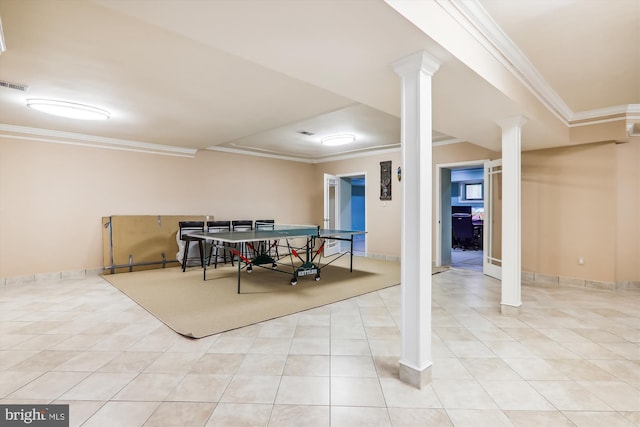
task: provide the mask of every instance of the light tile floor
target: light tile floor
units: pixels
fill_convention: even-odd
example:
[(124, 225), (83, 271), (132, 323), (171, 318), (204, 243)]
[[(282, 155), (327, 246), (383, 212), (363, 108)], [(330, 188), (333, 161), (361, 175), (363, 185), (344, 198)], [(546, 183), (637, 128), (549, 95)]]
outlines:
[(199, 340), (179, 336), (100, 277), (15, 284), (0, 288), (0, 399), (2, 403), (70, 403), (71, 426), (385, 426), (519, 426), (639, 426), (640, 420), (640, 293), (636, 290), (609, 291), (592, 289), (522, 286), (523, 304), (518, 318), (499, 315), (500, 283), (471, 270), (453, 269), (433, 276), (432, 343), (432, 383), (420, 390), (398, 381), (398, 360), (400, 352), (400, 288), (396, 287)]
[(457, 248), (451, 248), (451, 262), (450, 266), (455, 268), (468, 269), (483, 272), (483, 250), (465, 250)]

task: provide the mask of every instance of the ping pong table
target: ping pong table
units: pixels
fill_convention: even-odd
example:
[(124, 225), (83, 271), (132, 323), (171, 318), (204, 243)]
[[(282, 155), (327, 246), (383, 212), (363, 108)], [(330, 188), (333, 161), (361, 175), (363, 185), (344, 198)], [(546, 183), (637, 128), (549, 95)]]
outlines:
[[(297, 225), (266, 223), (257, 223), (254, 230), (213, 232), (199, 231), (186, 234), (205, 242), (210, 243), (212, 247), (231, 252), (232, 256), (237, 257), (238, 268), (237, 275), (237, 282), (238, 294), (241, 293), (241, 271), (251, 273), (254, 267), (259, 267), (291, 275), (290, 284), (296, 285), (299, 277), (312, 276), (319, 282), (322, 268), (326, 267), (345, 255), (350, 255), (350, 272), (353, 272), (353, 240), (355, 235), (365, 234), (365, 231), (324, 229), (314, 225)], [(332, 240), (349, 242), (349, 250), (328, 256), (324, 254), (325, 245), (328, 240)], [(203, 278), (206, 282), (207, 265), (203, 249), (202, 256)], [(278, 248), (287, 249), (280, 256)], [(322, 262), (323, 257), (329, 261)], [(239, 250), (242, 246), (247, 250)]]

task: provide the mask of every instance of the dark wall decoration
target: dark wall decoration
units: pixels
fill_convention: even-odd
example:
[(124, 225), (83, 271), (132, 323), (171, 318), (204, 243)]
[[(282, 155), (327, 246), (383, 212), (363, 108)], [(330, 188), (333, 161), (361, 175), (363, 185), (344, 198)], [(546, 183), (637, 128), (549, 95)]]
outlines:
[(391, 175), (392, 161), (384, 161), (380, 163), (380, 200), (391, 200), (392, 196), (392, 179)]

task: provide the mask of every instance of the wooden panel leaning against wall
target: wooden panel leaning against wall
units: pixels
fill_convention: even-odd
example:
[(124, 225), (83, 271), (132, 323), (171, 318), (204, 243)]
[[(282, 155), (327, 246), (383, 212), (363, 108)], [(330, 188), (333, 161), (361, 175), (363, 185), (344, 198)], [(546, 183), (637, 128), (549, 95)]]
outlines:
[[(176, 238), (180, 221), (204, 221), (205, 215), (173, 215), (169, 216), (151, 215), (118, 216), (102, 217), (103, 266), (105, 274), (154, 269), (169, 267), (175, 267), (180, 264), (175, 257), (179, 250)], [(208, 218), (213, 221), (213, 214)]]

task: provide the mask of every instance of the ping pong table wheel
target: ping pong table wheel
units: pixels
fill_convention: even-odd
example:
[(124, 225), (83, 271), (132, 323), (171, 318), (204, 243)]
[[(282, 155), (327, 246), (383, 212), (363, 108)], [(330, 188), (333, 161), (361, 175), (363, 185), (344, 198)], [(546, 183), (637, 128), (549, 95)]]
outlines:
[(320, 277), (321, 278), (319, 274), (318, 273), (315, 277), (315, 281), (320, 281)]
[(252, 267), (253, 266), (249, 265), (246, 270), (248, 274), (252, 273)]
[(276, 269), (277, 268), (277, 264), (274, 262), (272, 265), (272, 269)]
[(297, 280), (296, 278), (292, 278), (290, 282), (291, 286), (296, 286), (297, 284)]

